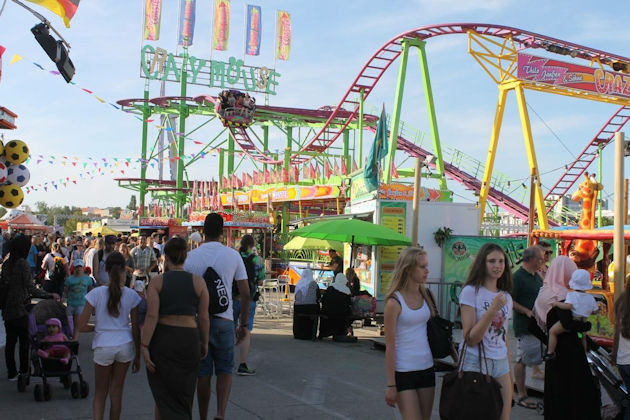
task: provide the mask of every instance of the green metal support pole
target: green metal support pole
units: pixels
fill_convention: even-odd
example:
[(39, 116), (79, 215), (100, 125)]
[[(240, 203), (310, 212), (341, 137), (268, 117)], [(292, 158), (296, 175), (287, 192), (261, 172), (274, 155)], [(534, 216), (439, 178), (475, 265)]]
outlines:
[[(602, 147), (600, 144), (598, 147), (598, 182), (602, 183), (602, 165), (603, 161), (602, 152)], [(598, 194), (598, 199), (597, 201), (598, 205), (597, 226), (600, 227), (602, 226), (602, 190)]]
[[(283, 166), (284, 170), (288, 172), (290, 169), (290, 159), (292, 152), (292, 143), (293, 139), (292, 134), (292, 128), (294, 127), (289, 126), (286, 128), (287, 140), (287, 145), (285, 150)], [(284, 217), (283, 219), (283, 226), (284, 224)], [(287, 183), (289, 182), (285, 182), (285, 184)]]
[[(365, 90), (361, 89), (359, 99), (359, 124), (358, 122), (359, 138), (358, 161), (357, 163), (359, 169), (363, 167), (363, 134), (364, 112), (364, 91)], [(347, 165), (348, 174), (353, 171), (350, 165)]]
[(230, 178), (233, 174), (234, 168), (234, 164), (235, 154), (234, 156), (235, 148), (235, 144), (234, 140), (230, 134), (228, 137), (228, 147), (227, 151), (228, 155), (227, 162), (227, 174)]
[[(186, 119), (188, 115), (188, 108), (185, 99), (181, 99), (179, 106), (179, 127), (178, 150), (177, 171), (176, 185), (177, 189), (176, 196), (176, 217), (181, 218), (183, 215), (183, 208), (186, 201), (186, 194), (182, 191), (185, 165), (184, 159), (185, 151), (185, 141)], [(186, 98), (187, 84), (187, 72), (186, 70), (188, 58), (188, 52), (186, 47), (183, 48), (183, 60), (181, 69), (180, 90), (180, 95), (182, 98)]]
[[(418, 49), (426, 102), (432, 138), (433, 148), (436, 159), (436, 169), (439, 175), (444, 175), (444, 165), (439, 134), (437, 121), (431, 85), (427, 59), (425, 48), (426, 43), (421, 41), (416, 45)], [(440, 189), (444, 191), (448, 189), (447, 186), (446, 177), (442, 176), (439, 180)]]
[(143, 110), (142, 111), (143, 118), (142, 127), (141, 164), (140, 174), (141, 182), (140, 180), (139, 199), (139, 208), (138, 217), (145, 215), (145, 199), (147, 190), (146, 175), (148, 165), (147, 158), (147, 153), (148, 121), (151, 110), (148, 104), (149, 94), (149, 78), (145, 82)]
[(223, 182), (224, 174), (225, 156), (225, 152), (223, 148), (219, 148), (219, 171), (218, 180), (219, 188), (221, 191), (224, 187)]
[(343, 151), (342, 149), (343, 157), (344, 161), (345, 159), (346, 168), (351, 168), (350, 156), (349, 151), (349, 137), (350, 133), (346, 128), (343, 133)]
[[(266, 156), (269, 152), (268, 148), (269, 134), (269, 126), (265, 125), (263, 127), (263, 151)], [(268, 166), (265, 162), (263, 165), (263, 171), (267, 170)]]
[(410, 47), (408, 39), (403, 39), (401, 43), (402, 49), (400, 57), (400, 63), (394, 101), (394, 107), (392, 112), (390, 132), (387, 157), (385, 160), (385, 165), (383, 178), (383, 182), (387, 184), (391, 182), (391, 170), (394, 161), (397, 145), (397, 141), (404, 88), (406, 76), (406, 72), (409, 49)]

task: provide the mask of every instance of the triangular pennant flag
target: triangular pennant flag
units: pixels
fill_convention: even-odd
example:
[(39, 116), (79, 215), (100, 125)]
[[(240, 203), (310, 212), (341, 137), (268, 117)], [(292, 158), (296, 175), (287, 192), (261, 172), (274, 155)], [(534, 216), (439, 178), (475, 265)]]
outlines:
[(341, 171), (342, 175), (347, 175), (348, 173), (346, 164), (345, 159), (342, 159), (341, 162)]
[(330, 165), (328, 160), (325, 161), (324, 171), (324, 175), (326, 179), (329, 179), (331, 176), (331, 170)]
[(10, 61), (10, 65), (11, 65), (22, 60), (23, 57), (17, 54), (14, 54), (11, 59)]
[(392, 178), (398, 179), (399, 178), (399, 174), (398, 173), (394, 162), (392, 162), (391, 172)]

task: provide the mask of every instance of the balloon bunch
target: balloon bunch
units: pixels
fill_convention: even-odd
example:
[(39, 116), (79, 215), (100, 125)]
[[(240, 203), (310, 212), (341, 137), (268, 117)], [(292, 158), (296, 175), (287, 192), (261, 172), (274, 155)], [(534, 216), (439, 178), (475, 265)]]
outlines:
[(30, 181), (30, 173), (27, 167), (23, 164), (27, 159), (29, 155), (29, 148), (22, 140), (12, 140), (4, 145), (0, 141), (0, 205), (6, 208), (16, 208), (23, 202), (24, 194), (21, 187), (25, 186)]

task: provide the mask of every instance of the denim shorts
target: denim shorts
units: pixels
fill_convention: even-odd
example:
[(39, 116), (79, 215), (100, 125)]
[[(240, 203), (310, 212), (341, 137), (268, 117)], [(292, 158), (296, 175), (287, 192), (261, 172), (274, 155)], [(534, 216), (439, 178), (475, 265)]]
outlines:
[(115, 362), (126, 363), (131, 362), (135, 356), (135, 351), (134, 342), (132, 341), (127, 343), (115, 346), (101, 347), (97, 347), (93, 349), (93, 362), (102, 366), (110, 366)]
[[(507, 357), (502, 359), (486, 359), (487, 363), (487, 368), (491, 377), (498, 378), (509, 373), (510, 369), (510, 365)], [(464, 371), (471, 371), (478, 372), (480, 371), (479, 362), (479, 357), (467, 350), (465, 356), (462, 369)], [(482, 359), (482, 368), (481, 372), (485, 374), (486, 373), (486, 362)]]
[(79, 305), (67, 305), (67, 309), (70, 314), (70, 315), (77, 316), (81, 315), (81, 314), (83, 311), (85, 305), (83, 304)]
[(201, 360), (198, 377), (209, 377), (221, 374), (232, 373), (234, 365), (234, 338), (235, 330), (233, 321), (228, 319), (213, 316), (210, 321), (210, 331), (208, 351), (207, 357)]
[[(241, 311), (241, 304), (240, 300), (233, 300), (233, 313), (234, 323), (235, 329), (238, 325)], [(248, 326), (248, 330), (252, 332), (255, 312), (256, 310), (256, 302), (251, 300), (250, 299), (249, 307)]]

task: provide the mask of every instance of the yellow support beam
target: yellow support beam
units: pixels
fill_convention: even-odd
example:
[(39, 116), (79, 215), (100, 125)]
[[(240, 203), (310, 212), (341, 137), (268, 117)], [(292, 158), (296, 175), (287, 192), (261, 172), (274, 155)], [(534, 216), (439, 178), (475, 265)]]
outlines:
[(480, 190), (479, 200), (480, 214), (481, 220), (483, 223), (483, 219), (491, 182), (492, 172), (496, 155), (498, 141), (500, 133), (505, 106), (508, 88), (503, 85), (499, 85), (499, 93), (491, 137), (490, 140), (486, 162)]
[(517, 101), (523, 134), (525, 142), (527, 156), (530, 169), (530, 174), (536, 179), (534, 192), (539, 225), (541, 230), (548, 230), (548, 225), (547, 214), (544, 201), (544, 198), (541, 187), (539, 169), (537, 163), (530, 122), (527, 109), (527, 105), (525, 99), (523, 85), (521, 82), (516, 82), (514, 89), (516, 93)]

